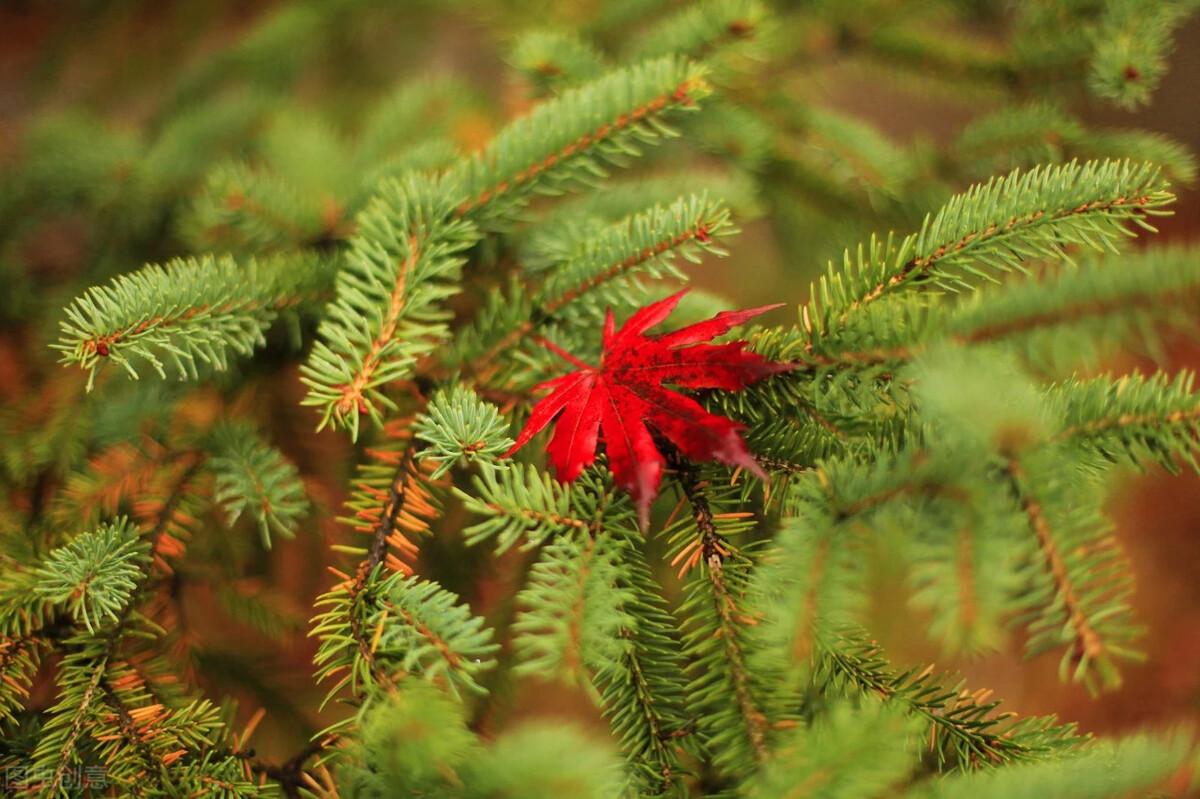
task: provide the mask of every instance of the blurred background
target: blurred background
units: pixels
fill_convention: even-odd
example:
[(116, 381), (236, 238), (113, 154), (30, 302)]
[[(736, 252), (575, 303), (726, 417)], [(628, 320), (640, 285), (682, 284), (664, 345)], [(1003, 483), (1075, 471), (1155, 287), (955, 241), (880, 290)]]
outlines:
[[(379, 177), (409, 168), (433, 168), (486, 142), (501, 125), (542, 98), (609, 65), (674, 48), (710, 62), (718, 93), (709, 110), (687, 124), (685, 141), (656, 150), (634, 178), (611, 189), (617, 207), (621, 191), (679, 193), (673, 175), (688, 174), (726, 195), (744, 232), (731, 241), (732, 256), (693, 269), (693, 280), (740, 308), (767, 302), (801, 303), (820, 268), (874, 231), (908, 231), (955, 190), (1014, 167), (1092, 156), (1151, 158), (1162, 163), (1180, 193), (1175, 216), (1161, 221), (1162, 240), (1188, 240), (1200, 236), (1200, 205), (1190, 153), (1200, 151), (1200, 20), (1179, 12), (1163, 30), (1140, 28), (1156, 11), (1125, 21), (1114, 8), (1154, 4), (890, 0), (710, 4), (713, 16), (688, 19), (685, 4), (648, 0), (281, 3), (222, 0), (4, 0), (0, 12), (0, 398), (9, 429), (46, 428), (46, 436), (2, 443), (11, 507), (30, 512), (52, 490), (69, 420), (55, 410), (81, 389), (83, 377), (57, 368), (48, 349), (63, 306), (83, 287), (151, 262), (208, 250), (240, 253), (299, 247), (335, 252), (353, 228), (353, 215)], [(173, 396), (169, 427), (237, 408), (259, 417), (300, 466), (317, 507), (312, 535), (277, 543), (269, 554), (240, 551), (239, 591), (265, 603), (253, 612), (215, 589), (212, 573), (180, 571), (178, 632), (197, 679), (212, 693), (238, 696), (245, 712), (267, 706), (266, 745), (287, 752), (319, 725), (306, 627), (311, 600), (329, 584), (330, 544), (346, 537), (336, 519), (355, 453), (341, 435), (313, 433), (287, 341), (275, 341), (231, 381)], [(998, 654), (947, 657), (920, 635), (919, 613), (903, 602), (902, 578), (880, 562), (874, 630), (898, 663), (930, 661), (961, 670), (973, 687), (992, 687), (1018, 713), (1057, 713), (1098, 734), (1200, 718), (1200, 477), (1132, 474), (1114, 487), (1113, 512), (1137, 577), (1136, 609), (1147, 627), (1145, 664), (1127, 666), (1123, 688), (1098, 698), (1057, 679), (1057, 654), (1025, 662), (1016, 639)], [(427, 571), (486, 611), (501, 603), (518, 568), (451, 544), (428, 556)], [(1177, 340), (1155, 353), (1118, 353), (1093, 368), (1125, 371), (1157, 361), (1172, 369), (1200, 366), (1200, 349)], [(585, 696), (535, 685), (507, 702), (525, 712), (594, 715)], [(1128, 24), (1133, 44), (1118, 54), (1091, 49), (1088, 25)], [(1175, 43), (1138, 49), (1153, 35)]]

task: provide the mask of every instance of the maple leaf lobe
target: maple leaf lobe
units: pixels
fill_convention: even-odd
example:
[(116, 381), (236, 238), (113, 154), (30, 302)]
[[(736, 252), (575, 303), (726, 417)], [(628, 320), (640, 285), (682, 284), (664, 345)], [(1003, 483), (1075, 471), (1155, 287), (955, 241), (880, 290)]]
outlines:
[(550, 392), (535, 405), (527, 424), (505, 456), (513, 454), (553, 421), (555, 429), (547, 450), (559, 481), (571, 482), (593, 463), (602, 440), (616, 483), (634, 497), (643, 528), (646, 524), (650, 505), (658, 491), (666, 459), (654, 434), (669, 442), (687, 458), (699, 461), (717, 460), (765, 476), (740, 437), (745, 425), (708, 411), (689, 396), (666, 388), (739, 390), (766, 377), (793, 368), (790, 364), (770, 361), (746, 349), (745, 340), (711, 345), (710, 340), (778, 305), (720, 313), (712, 318), (659, 336), (646, 335), (646, 331), (667, 319), (687, 290), (639, 309), (617, 330), (610, 309), (604, 325), (602, 357), (599, 367), (587, 365), (539, 386)]

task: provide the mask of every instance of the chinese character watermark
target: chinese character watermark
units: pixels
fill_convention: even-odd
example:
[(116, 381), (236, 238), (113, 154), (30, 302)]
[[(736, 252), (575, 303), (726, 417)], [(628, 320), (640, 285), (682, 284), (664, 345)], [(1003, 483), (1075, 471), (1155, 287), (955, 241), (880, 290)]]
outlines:
[(84, 766), (76, 765), (59, 769), (42, 766), (9, 766), (4, 769), (4, 788), (9, 789), (26, 789), (38, 787), (52, 782), (57, 778), (60, 788), (69, 789), (103, 788), (107, 786), (107, 769), (102, 766)]

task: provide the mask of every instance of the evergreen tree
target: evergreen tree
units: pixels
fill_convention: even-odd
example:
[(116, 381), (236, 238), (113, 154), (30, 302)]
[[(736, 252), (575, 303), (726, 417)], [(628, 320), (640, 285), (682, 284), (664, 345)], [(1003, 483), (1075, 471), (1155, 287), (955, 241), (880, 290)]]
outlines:
[[(870, 560), (881, 555), (904, 568), (928, 633), (952, 653), (994, 650), (1017, 628), (1030, 655), (1055, 652), (1063, 680), (1110, 689), (1139, 652), (1129, 567), (1103, 510), (1111, 474), (1130, 466), (1197, 467), (1200, 406), (1191, 374), (1095, 373), (1114, 351), (1155, 351), (1168, 329), (1191, 334), (1200, 296), (1200, 251), (1140, 242), (1196, 171), (1186, 149), (1154, 132), (1092, 129), (1071, 112), (1080, 94), (1127, 108), (1147, 103), (1190, 2), (1040, 0), (1003, 9), (969, 2), (763, 4), (755, 0), (608, 3), (538, 18), (520, 1), (410, 9), (361, 0), (281, 5), (228, 46), (159, 81), (154, 106), (136, 131), (81, 109), (31, 122), (0, 188), (0, 258), (13, 376), (0, 423), (0, 763), (13, 796), (597, 797), (636, 796), (1189, 796), (1200, 764), (1187, 730), (1100, 741), (1053, 717), (1021, 717), (951, 673), (891, 661), (869, 632)], [(943, 152), (905, 144), (807, 94), (808, 77), (834, 60), (991, 99)], [(467, 73), (382, 86), (401, 37), (421, 57), (421, 33), (440, 18), (480, 20), (532, 97), (519, 114), (497, 107)], [(666, 299), (719, 256), (755, 263), (734, 238), (741, 220), (760, 220), (796, 270), (844, 246), (807, 292), (764, 318), (710, 292)], [(554, 721), (512, 723), (515, 685), (559, 680), (592, 702), (609, 735)], [(31, 243), (72, 219), (85, 242), (65, 274), (44, 274)], [(263, 718), (316, 727), (295, 755), (274, 760), (254, 747)], [(316, 700), (280, 675), (268, 653), (311, 637)], [(325, 567), (311, 613), (296, 607), (284, 570)], [(214, 646), (212, 635), (244, 627), (267, 649)], [(89, 3), (75, 23), (122, 24)], [(303, 101), (302, 81), (327, 84)]]

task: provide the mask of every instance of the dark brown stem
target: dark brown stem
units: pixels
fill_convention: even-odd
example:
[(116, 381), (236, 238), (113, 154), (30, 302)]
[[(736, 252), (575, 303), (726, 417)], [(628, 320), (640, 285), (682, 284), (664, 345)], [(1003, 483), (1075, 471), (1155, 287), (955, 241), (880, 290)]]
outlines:
[(723, 569), (729, 550), (716, 526), (711, 507), (694, 468), (673, 446), (668, 452), (667, 458), (692, 509), (693, 520), (700, 535), (701, 553), (720, 627), (719, 634), (724, 646), (739, 712), (746, 724), (746, 732), (756, 759), (760, 762), (767, 758), (766, 732), (767, 719), (752, 695), (743, 652), (738, 639), (739, 626), (735, 617), (736, 601), (725, 581)]
[(276, 765), (257, 761), (251, 764), (252, 771), (277, 782), (288, 799), (299, 799), (302, 795), (300, 790), (305, 783), (305, 774), (304, 763), (309, 759), (319, 754), (331, 744), (331, 739), (321, 739), (309, 743), (295, 755), (283, 763)]

